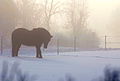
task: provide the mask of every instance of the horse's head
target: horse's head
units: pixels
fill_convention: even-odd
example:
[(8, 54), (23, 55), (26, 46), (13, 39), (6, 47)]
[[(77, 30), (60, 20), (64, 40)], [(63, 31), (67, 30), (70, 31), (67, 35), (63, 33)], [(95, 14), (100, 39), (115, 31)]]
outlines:
[(44, 41), (44, 48), (46, 49), (48, 45), (48, 44), (53, 36), (51, 36), (51, 35), (47, 37)]
[[(50, 41), (52, 37), (51, 35), (46, 29), (42, 28), (34, 28), (32, 31), (37, 35), (39, 36), (37, 36), (40, 41), (42, 41), (43, 45), (44, 43), (44, 48), (47, 48), (48, 44)], [(40, 35), (40, 39), (39, 37)]]

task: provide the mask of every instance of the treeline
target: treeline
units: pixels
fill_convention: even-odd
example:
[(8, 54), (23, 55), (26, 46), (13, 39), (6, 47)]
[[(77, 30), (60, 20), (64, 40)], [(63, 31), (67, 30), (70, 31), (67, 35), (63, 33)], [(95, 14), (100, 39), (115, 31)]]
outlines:
[[(0, 2), (0, 29), (1, 35), (3, 35), (5, 39), (6, 37), (7, 38), (8, 45), (10, 44), (10, 40), (11, 32), (16, 28), (21, 27), (25, 28), (30, 29), (37, 27), (43, 27), (49, 30), (54, 36), (55, 37), (59, 38), (62, 37), (62, 39), (67, 40), (75, 40), (75, 38), (79, 39), (78, 42), (79, 45), (78, 46), (82, 48), (82, 47), (87, 48), (98, 48), (100, 43), (99, 44), (99, 39), (96, 34), (97, 33), (93, 32), (89, 29), (88, 28), (88, 24), (89, 12), (87, 4), (87, 0), (68, 0), (70, 1), (64, 0), (41, 0), (3, 0), (1, 1)], [(62, 42), (66, 47), (65, 42)], [(6, 42), (5, 44), (7, 44)]]

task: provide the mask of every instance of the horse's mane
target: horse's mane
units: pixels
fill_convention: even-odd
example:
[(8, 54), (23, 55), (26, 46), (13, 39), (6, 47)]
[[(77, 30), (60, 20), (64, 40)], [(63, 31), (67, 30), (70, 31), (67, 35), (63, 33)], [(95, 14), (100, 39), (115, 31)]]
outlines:
[(44, 28), (33, 28), (33, 30), (31, 31), (36, 32), (45, 32), (49, 34), (50, 36), (50, 33), (48, 32), (49, 31)]
[(33, 28), (32, 32), (33, 31), (38, 31), (42, 30), (47, 31), (45, 28)]

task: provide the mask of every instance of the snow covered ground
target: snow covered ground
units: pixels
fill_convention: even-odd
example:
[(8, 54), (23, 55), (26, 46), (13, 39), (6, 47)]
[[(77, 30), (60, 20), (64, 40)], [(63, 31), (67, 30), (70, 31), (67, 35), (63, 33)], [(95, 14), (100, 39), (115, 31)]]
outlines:
[(92, 81), (97, 78), (103, 75), (103, 72), (106, 65), (109, 65), (113, 67), (120, 67), (120, 50), (106, 51), (87, 51), (75, 52), (70, 52), (60, 53), (60, 55), (55, 54), (57, 53), (50, 52), (52, 53), (44, 52), (43, 53), (43, 59), (35, 58), (35, 49), (32, 50), (26, 49), (25, 50), (21, 49), (19, 53), (19, 57), (11, 57), (11, 55), (10, 50), (5, 50), (3, 54), (4, 55), (0, 55), (0, 67), (2, 67), (3, 60), (4, 61), (8, 61), (10, 66), (15, 62), (17, 62), (21, 65), (18, 66), (22, 69), (22, 71), (30, 74), (36, 76), (36, 81), (65, 81), (64, 79), (69, 75), (75, 78), (75, 81)]

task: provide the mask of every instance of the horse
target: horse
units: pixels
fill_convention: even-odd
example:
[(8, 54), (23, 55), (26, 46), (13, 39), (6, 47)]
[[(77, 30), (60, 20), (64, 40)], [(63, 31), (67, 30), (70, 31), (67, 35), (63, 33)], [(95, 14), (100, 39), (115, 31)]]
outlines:
[(36, 57), (38, 58), (42, 58), (41, 49), (40, 49), (43, 43), (45, 49), (46, 48), (47, 49), (48, 44), (50, 41), (52, 37), (52, 36), (46, 29), (42, 28), (35, 28), (32, 30), (28, 30), (24, 28), (17, 28), (19, 29), (15, 29), (12, 33), (12, 57), (18, 56), (18, 52), (20, 47), (21, 47), (21, 45), (31, 46), (35, 46), (36, 48)]

